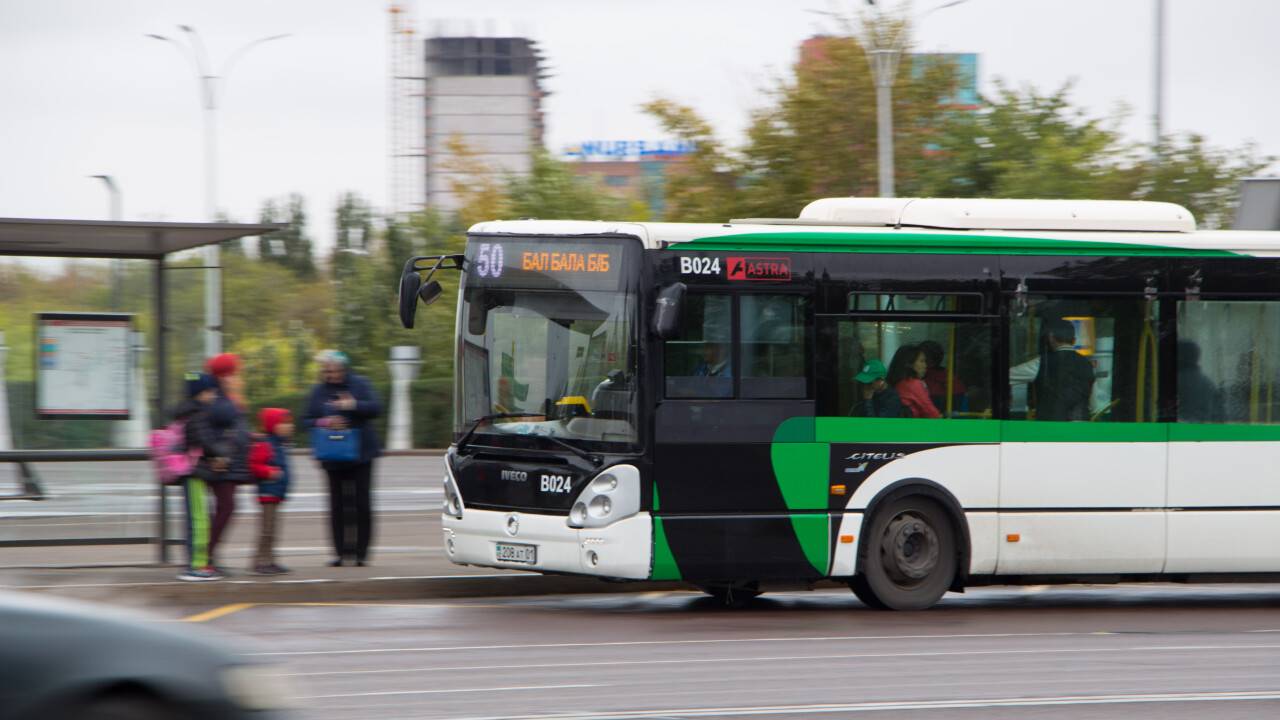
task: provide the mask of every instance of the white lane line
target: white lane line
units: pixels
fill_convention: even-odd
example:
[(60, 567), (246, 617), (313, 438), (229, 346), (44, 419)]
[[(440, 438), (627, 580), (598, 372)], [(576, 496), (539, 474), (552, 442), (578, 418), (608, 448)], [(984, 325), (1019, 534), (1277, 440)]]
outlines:
[[(685, 664), (763, 662), (816, 661), (851, 659), (875, 659), (976, 656), (1080, 654), (1103, 653), (1197, 652), (1211, 650), (1280, 650), (1280, 644), (1262, 645), (1141, 646), (1135, 647), (960, 651), (941, 651), (780, 656), (645, 660), (623, 661), (588, 661), (590, 667), (611, 666), (680, 665)], [(524, 668), (541, 669), (572, 667), (583, 667), (584, 661), (569, 663), (526, 663), (511, 665), (451, 666), (304, 672), (282, 674), (288, 677), (308, 677), (410, 673), (475, 671)]]
[(382, 691), (321, 695), (301, 696), (294, 699), (307, 700), (392, 696), (461, 693), (545, 690), (560, 689), (605, 687), (599, 684), (565, 684), (563, 685), (519, 686), (420, 690), (392, 691)]
[[(1091, 637), (1117, 635), (1122, 633), (1104, 631), (1098, 632), (999, 633), (838, 636), (735, 638), (707, 639), (630, 641), (615, 641), (588, 643), (554, 643), (382, 648), (313, 650), (249, 653), (250, 656), (303, 656), (348, 655), (464, 651), (577, 648), (649, 646), (670, 645), (674, 646), (779, 642), (829, 642), (852, 641), (981, 639), (1064, 637)], [(1254, 630), (1241, 632), (1271, 632)]]
[(761, 706), (677, 709), (661, 709), (637, 711), (543, 714), (531, 715), (475, 716), (455, 720), (623, 720), (630, 718), (671, 718), (720, 717), (899, 711), (909, 710), (926, 711), (930, 710), (1083, 705), (1280, 700), (1280, 691), (1260, 692), (1215, 692), (1126, 695), (1088, 695), (928, 701), (891, 701), (819, 705)]

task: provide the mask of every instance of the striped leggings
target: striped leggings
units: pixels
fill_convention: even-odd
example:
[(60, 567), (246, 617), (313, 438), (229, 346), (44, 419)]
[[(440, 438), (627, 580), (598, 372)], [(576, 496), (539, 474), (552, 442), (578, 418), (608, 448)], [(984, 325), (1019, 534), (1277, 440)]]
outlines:
[(205, 481), (194, 476), (189, 476), (183, 482), (185, 499), (188, 561), (188, 567), (194, 570), (205, 568), (210, 565), (209, 545), (210, 541), (210, 518), (208, 508), (208, 487)]

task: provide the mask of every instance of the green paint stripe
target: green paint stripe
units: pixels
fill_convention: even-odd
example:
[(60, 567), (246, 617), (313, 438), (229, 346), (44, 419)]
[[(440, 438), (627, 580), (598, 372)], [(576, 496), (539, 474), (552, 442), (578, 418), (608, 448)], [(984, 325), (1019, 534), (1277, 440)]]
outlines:
[(816, 417), (792, 417), (783, 421), (776, 430), (774, 434), (773, 442), (813, 442), (815, 438), (815, 429)]
[[(1074, 422), (919, 419), (906, 418), (898, 419), (832, 417), (819, 417), (815, 419), (814, 441), (818, 443), (872, 443), (876, 442), (935, 443), (1053, 442), (1245, 442), (1280, 441), (1280, 425), (1159, 423)], [(791, 442), (796, 433), (783, 431), (794, 418), (783, 423), (775, 434), (775, 444), (785, 437)]]
[(1168, 424), (1152, 423), (1067, 422), (1031, 421), (1002, 421), (1001, 426), (1001, 440), (1005, 442), (1166, 442), (1168, 438)]
[(820, 514), (793, 514), (790, 518), (792, 526), (806, 558), (817, 572), (825, 576), (829, 570), (829, 557), (830, 535), (829, 525), (830, 515), (826, 513)]
[(672, 246), (673, 250), (836, 252), (871, 253), (1048, 255), (1201, 257), (1238, 256), (1235, 252), (1213, 249), (1185, 248), (1120, 242), (1027, 237), (987, 236), (968, 233), (942, 234), (907, 232), (811, 232), (776, 232), (742, 233), (699, 238)]
[(681, 573), (665, 535), (662, 518), (653, 517), (653, 559), (650, 580), (678, 580), (682, 579)]
[(979, 443), (1000, 441), (1000, 421), (891, 418), (818, 417), (816, 421), (816, 442), (862, 442)]
[(1205, 424), (1168, 424), (1169, 440), (1175, 442), (1227, 442), (1280, 441), (1280, 425)]
[(812, 510), (826, 507), (829, 489), (826, 484), (829, 473), (829, 460), (827, 446), (817, 443), (774, 443), (771, 447), (771, 458), (775, 476), (788, 510)]

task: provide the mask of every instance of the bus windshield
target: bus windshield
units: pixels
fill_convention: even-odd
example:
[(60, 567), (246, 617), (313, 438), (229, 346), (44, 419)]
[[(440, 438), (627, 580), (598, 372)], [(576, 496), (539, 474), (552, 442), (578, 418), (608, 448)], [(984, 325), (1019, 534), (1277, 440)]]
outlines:
[(475, 238), (469, 243), (458, 319), (457, 406), (455, 432), (462, 433), (487, 415), (529, 413), (520, 417), (480, 421), (474, 432), (488, 442), (505, 437), (522, 444), (542, 435), (601, 450), (636, 443), (635, 293), (623, 271), (628, 243), (616, 240), (505, 239), (489, 242)]

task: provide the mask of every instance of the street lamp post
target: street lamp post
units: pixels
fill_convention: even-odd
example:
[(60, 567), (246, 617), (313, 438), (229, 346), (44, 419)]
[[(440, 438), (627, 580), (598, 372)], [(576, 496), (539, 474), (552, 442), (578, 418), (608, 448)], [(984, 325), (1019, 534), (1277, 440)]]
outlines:
[[(111, 175), (97, 174), (89, 177), (102, 181), (107, 189), (109, 194), (110, 220), (115, 221), (123, 220), (122, 211), (122, 198), (120, 188)], [(111, 261), (111, 306), (113, 310), (119, 310), (122, 293), (122, 260), (116, 259)]]
[[(232, 67), (247, 51), (258, 45), (289, 36), (284, 34), (259, 38), (243, 45), (228, 57), (219, 73), (214, 74), (203, 42), (195, 28), (188, 25), (178, 25), (179, 30), (187, 37), (187, 44), (163, 35), (147, 33), (148, 37), (172, 44), (193, 68), (199, 88), (203, 117), (205, 185), (205, 214), (208, 221), (217, 221), (217, 140), (216, 115), (220, 86), (225, 80)], [(222, 351), (221, 274), (219, 245), (215, 244), (205, 248), (205, 353), (208, 358)]]
[[(879, 26), (876, 35), (869, 34), (865, 37), (864, 46), (872, 72), (876, 88), (877, 108), (878, 190), (880, 197), (890, 198), (895, 197), (895, 179), (892, 101), (892, 89), (906, 41), (904, 28), (899, 28), (887, 44), (882, 45), (878, 34)], [(919, 21), (937, 11), (963, 4), (969, 0), (951, 0), (931, 8), (919, 17)], [(866, 0), (868, 5), (876, 7), (876, 0)]]

